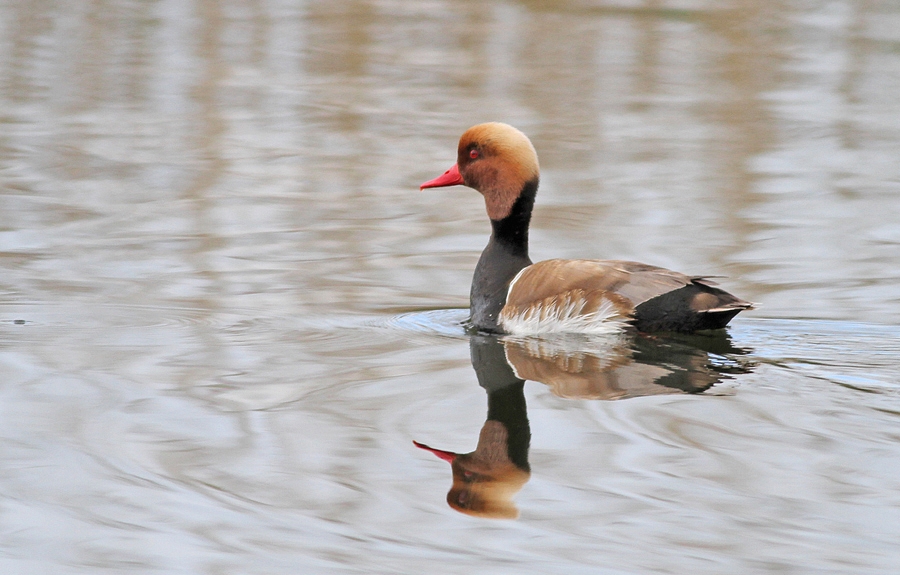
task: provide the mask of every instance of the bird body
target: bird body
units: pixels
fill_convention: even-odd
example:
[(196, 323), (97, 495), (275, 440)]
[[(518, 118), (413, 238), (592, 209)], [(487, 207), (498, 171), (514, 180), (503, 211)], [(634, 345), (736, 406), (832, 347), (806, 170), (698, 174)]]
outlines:
[(706, 276), (690, 276), (659, 267), (630, 261), (582, 259), (553, 259), (532, 264), (528, 254), (528, 229), (539, 182), (539, 168), (536, 151), (526, 135), (505, 123), (486, 123), (472, 127), (463, 134), (459, 142), (457, 163), (442, 175), (421, 185), (421, 189), (463, 184), (483, 194), (493, 233), (475, 268), (470, 297), (472, 326), (481, 331), (522, 335), (553, 333), (604, 333), (630, 325), (643, 332), (669, 331), (684, 332), (722, 328), (740, 311), (752, 309), (753, 305), (719, 288)]

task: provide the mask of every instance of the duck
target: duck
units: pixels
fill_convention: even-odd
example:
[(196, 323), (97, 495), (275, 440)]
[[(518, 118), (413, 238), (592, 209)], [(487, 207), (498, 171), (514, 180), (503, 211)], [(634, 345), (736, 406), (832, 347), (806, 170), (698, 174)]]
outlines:
[(420, 190), (459, 185), (470, 187), (482, 194), (492, 230), (489, 240), (476, 265), (470, 291), (470, 327), (477, 332), (528, 336), (555, 333), (603, 334), (631, 328), (643, 333), (664, 332), (689, 333), (723, 328), (741, 311), (753, 309), (755, 304), (739, 298), (718, 287), (712, 276), (692, 276), (644, 263), (622, 260), (578, 259), (552, 259), (533, 263), (529, 257), (529, 227), (540, 178), (538, 156), (533, 144), (523, 132), (506, 123), (490, 122), (471, 126), (459, 139), (456, 163), (441, 175), (420, 185)]

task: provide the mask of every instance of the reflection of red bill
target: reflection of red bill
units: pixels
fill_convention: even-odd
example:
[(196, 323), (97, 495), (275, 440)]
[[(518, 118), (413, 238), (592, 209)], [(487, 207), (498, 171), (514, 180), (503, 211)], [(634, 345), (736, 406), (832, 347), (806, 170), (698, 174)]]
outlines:
[(413, 440), (414, 445), (417, 447), (430, 452), (441, 459), (450, 463), (454, 461), (458, 455), (458, 454), (452, 452), (440, 450), (431, 447)]

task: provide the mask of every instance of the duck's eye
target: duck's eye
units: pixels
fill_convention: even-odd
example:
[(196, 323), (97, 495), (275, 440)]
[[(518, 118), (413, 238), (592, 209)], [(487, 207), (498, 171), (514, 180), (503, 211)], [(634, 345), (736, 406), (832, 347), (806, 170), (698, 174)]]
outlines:
[(470, 150), (469, 155), (470, 159), (474, 160), (479, 158), (480, 154), (480, 153), (477, 149), (474, 149)]

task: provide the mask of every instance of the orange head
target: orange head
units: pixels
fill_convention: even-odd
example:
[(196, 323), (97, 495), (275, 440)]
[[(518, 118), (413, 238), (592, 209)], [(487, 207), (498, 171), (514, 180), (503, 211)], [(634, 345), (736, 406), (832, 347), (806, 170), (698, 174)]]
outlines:
[(484, 196), (489, 217), (493, 220), (500, 220), (509, 215), (513, 205), (526, 184), (539, 178), (539, 166), (536, 151), (526, 135), (508, 124), (492, 122), (477, 125), (470, 128), (462, 135), (459, 142), (457, 163), (442, 175), (421, 185), (419, 189), (457, 185), (461, 184), (474, 188)]

